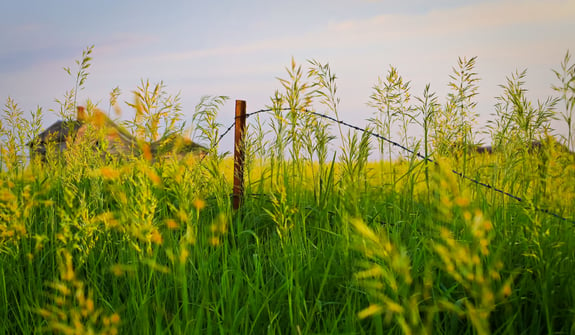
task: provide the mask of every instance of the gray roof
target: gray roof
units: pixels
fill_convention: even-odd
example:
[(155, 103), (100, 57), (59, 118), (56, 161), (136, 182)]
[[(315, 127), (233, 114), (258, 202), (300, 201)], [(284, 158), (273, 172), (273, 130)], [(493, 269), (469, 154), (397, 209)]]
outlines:
[[(92, 125), (96, 129), (108, 129), (103, 138), (108, 141), (107, 152), (112, 155), (133, 154), (139, 155), (141, 151), (140, 141), (124, 128), (118, 125), (100, 111), (95, 111), (92, 117), (87, 118), (85, 115), (79, 116), (80, 120), (68, 121), (57, 121), (44, 131), (37, 136), (34, 140), (28, 143), (31, 150), (32, 154), (40, 154), (45, 160), (46, 148), (49, 144), (56, 145), (60, 151), (67, 149), (67, 140), (76, 141), (76, 136), (81, 137), (85, 135), (89, 128), (88, 125)], [(180, 155), (184, 155), (188, 153), (196, 153), (204, 156), (208, 150), (204, 147), (178, 134), (174, 133), (155, 142), (149, 143), (151, 152), (154, 157), (174, 153)], [(97, 141), (90, 143), (95, 149), (102, 144)]]
[(81, 127), (82, 123), (81, 121), (57, 121), (44, 131), (37, 136), (34, 140), (28, 143), (28, 146), (32, 147), (38, 144), (46, 144), (50, 142), (65, 142), (68, 137), (74, 134), (75, 135), (78, 129)]

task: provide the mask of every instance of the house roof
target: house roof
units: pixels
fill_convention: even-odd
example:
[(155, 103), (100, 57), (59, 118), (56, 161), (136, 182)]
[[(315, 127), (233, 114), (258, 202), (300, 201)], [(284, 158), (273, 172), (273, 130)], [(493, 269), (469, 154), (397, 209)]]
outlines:
[[(69, 121), (57, 121), (27, 144), (31, 149), (43, 155), (46, 155), (46, 145), (51, 143), (58, 144), (65, 143), (70, 137), (75, 141), (77, 137), (83, 137), (89, 130), (89, 125), (98, 130), (104, 130), (104, 136), (111, 143), (115, 144), (122, 143), (120, 146), (114, 145), (110, 153), (116, 154), (120, 154), (126, 151), (134, 152), (129, 148), (140, 148), (140, 141), (127, 130), (114, 122), (105, 114), (98, 110), (94, 110), (93, 114), (88, 116), (83, 107), (78, 107), (78, 111), (77, 120)], [(153, 157), (175, 152), (180, 155), (191, 153), (205, 154), (208, 150), (204, 147), (178, 134), (174, 133), (154, 142), (148, 144)], [(96, 141), (95, 146), (99, 145)]]
[(37, 144), (46, 144), (50, 142), (62, 142), (66, 141), (66, 138), (75, 134), (81, 126), (83, 122), (77, 121), (57, 121), (44, 131), (38, 135), (35, 139), (27, 144), (28, 146), (32, 147)]

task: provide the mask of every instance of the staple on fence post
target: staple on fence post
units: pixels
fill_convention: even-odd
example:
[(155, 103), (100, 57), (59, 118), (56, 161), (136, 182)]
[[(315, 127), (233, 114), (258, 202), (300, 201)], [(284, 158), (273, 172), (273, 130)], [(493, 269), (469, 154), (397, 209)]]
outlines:
[(235, 113), (235, 129), (234, 152), (234, 174), (233, 197), (233, 209), (235, 210), (239, 209), (243, 199), (244, 183), (243, 185), (244, 165), (245, 155), (244, 146), (246, 122), (246, 101), (242, 100), (236, 100)]

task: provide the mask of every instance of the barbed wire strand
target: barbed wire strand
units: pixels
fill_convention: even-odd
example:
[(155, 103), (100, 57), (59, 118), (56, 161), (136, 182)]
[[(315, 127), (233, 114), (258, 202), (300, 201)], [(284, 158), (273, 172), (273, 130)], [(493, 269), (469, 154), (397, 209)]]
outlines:
[[(431, 159), (402, 145), (379, 134), (367, 130), (331, 116), (324, 114), (308, 110), (302, 110), (305, 112), (331, 121), (347, 127), (365, 133), (366, 131), (369, 135), (387, 142), (398, 148), (430, 163), (437, 165), (439, 164)], [(508, 192), (468, 176), (452, 168), (451, 172), (464, 179), (486, 188), (490, 189), (513, 199), (519, 202), (525, 203), (524, 199)], [(575, 220), (568, 219), (547, 209), (532, 205), (531, 207), (527, 206), (526, 207), (552, 216), (561, 220), (575, 224)], [(235, 117), (233, 122), (219, 138), (215, 146), (231, 131), (235, 124), (235, 119), (240, 117)], [(249, 113), (246, 113), (246, 118), (260, 113), (271, 112), (279, 109), (262, 109), (257, 111)], [(292, 108), (281, 108), (280, 111), (287, 111), (292, 110)]]

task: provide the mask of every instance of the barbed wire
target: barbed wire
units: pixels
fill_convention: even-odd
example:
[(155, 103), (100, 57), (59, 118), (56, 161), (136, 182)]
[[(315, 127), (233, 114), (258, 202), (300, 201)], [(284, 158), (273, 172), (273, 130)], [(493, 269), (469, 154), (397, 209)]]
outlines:
[[(303, 112), (311, 114), (328, 120), (358, 131), (369, 134), (369, 135), (384, 141), (398, 148), (430, 163), (437, 165), (439, 164), (430, 158), (412, 150), (400, 144), (381, 135), (365, 129), (328, 115), (304, 109)], [(452, 168), (451, 172), (464, 179), (481, 186), (487, 188), (511, 198), (519, 202), (525, 203), (526, 201), (520, 197), (498, 188), (468, 176)], [(575, 220), (569, 219), (562, 216), (547, 209), (532, 205), (531, 207), (527, 206), (526, 207), (552, 216), (563, 221), (575, 224)], [(250, 113), (246, 113), (246, 118), (261, 113), (276, 111), (285, 111), (294, 110), (291, 108), (282, 108), (278, 109), (263, 109)], [(219, 138), (215, 146), (231, 131), (235, 124), (235, 120), (240, 116), (236, 116), (233, 122)]]

